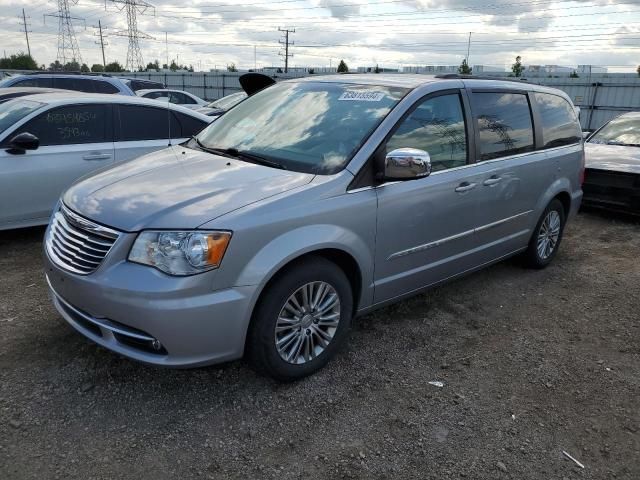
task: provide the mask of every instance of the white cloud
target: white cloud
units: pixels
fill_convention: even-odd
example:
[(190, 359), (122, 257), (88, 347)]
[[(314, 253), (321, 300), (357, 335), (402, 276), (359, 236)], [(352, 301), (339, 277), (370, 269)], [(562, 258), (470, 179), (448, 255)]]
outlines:
[[(472, 32), (470, 64), (509, 65), (517, 54), (522, 54), (525, 63), (633, 65), (637, 60), (637, 31), (623, 26), (640, 22), (640, 10), (636, 2), (612, 3), (608, 0), (578, 0), (570, 2), (535, 0), (409, 0), (402, 2), (351, 0), (306, 0), (272, 3), (265, 0), (190, 0), (183, 2), (160, 0), (154, 2), (156, 16), (150, 10), (138, 16), (140, 30), (153, 36), (155, 40), (140, 40), (144, 60), (166, 62), (165, 31), (169, 40), (169, 57), (204, 68), (220, 67), (232, 62), (242, 68), (254, 67), (254, 46), (258, 65), (279, 65), (283, 59), (278, 56), (280, 34), (277, 26), (295, 27), (292, 65), (322, 66), (335, 65), (343, 57), (350, 66), (378, 64), (395, 67), (401, 64), (458, 64), (466, 54), (468, 32)], [(22, 0), (0, 0), (0, 40), (8, 55), (27, 49), (17, 18), (23, 6), (30, 17), (32, 51), (38, 62), (48, 64), (55, 59), (57, 51), (57, 19), (49, 17), (43, 24), (43, 14), (56, 11), (56, 1), (27, 4)], [(105, 6), (98, 0), (82, 0), (76, 5), (71, 5), (72, 15), (86, 19), (86, 31), (82, 22), (75, 22), (77, 36), (83, 58), (88, 64), (102, 62), (93, 27), (100, 19), (108, 36), (107, 61), (118, 60), (123, 64), (126, 58), (127, 38), (109, 35), (113, 31), (126, 30), (126, 15), (112, 5)]]

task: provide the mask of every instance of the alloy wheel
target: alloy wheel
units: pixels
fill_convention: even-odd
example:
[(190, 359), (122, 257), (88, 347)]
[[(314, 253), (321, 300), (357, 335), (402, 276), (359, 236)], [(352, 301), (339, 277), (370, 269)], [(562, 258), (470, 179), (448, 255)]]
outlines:
[(555, 249), (559, 238), (561, 226), (561, 218), (559, 213), (555, 210), (551, 210), (547, 214), (542, 223), (538, 232), (537, 249), (538, 254), (541, 260), (546, 260), (551, 256)]
[(279, 314), (275, 329), (275, 344), (280, 357), (288, 363), (297, 364), (304, 364), (314, 359), (324, 351), (332, 340), (337, 330), (340, 320), (340, 300), (335, 288), (328, 283), (321, 281), (314, 281), (306, 284), (297, 289), (286, 301)]

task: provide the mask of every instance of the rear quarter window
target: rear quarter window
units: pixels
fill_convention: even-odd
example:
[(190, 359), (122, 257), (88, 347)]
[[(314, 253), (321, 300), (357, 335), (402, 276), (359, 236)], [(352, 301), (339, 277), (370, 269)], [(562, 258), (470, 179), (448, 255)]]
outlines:
[(486, 160), (528, 152), (534, 150), (534, 134), (530, 107), (527, 95), (523, 93), (497, 92), (474, 92), (472, 96), (473, 102), (473, 114), (479, 134), (480, 152), (480, 160)]
[(106, 81), (100, 80), (93, 80), (95, 88), (95, 93), (108, 94), (117, 94), (121, 92), (117, 87), (110, 83)]
[(118, 141), (131, 141), (156, 140), (182, 137), (182, 127), (172, 111), (165, 108), (158, 108), (141, 105), (119, 105), (119, 132)]
[(181, 136), (185, 138), (193, 136), (197, 134), (209, 124), (202, 120), (195, 118), (189, 116), (180, 112), (174, 112), (181, 126)]
[(544, 148), (551, 148), (579, 143), (581, 139), (581, 131), (575, 109), (567, 100), (560, 96), (553, 94), (534, 92), (534, 96), (540, 115), (542, 126), (542, 135)]

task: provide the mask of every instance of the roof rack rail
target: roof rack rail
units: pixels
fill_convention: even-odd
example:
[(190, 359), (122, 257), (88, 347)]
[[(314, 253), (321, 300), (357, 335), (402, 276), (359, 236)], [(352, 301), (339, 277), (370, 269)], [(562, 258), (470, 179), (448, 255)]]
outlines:
[(486, 76), (478, 75), (472, 75), (449, 73), (451, 74), (443, 74), (435, 75), (435, 78), (444, 79), (459, 79), (482, 80), (489, 80), (506, 81), (510, 81), (520, 83), (532, 83), (525, 78), (515, 77)]
[(53, 74), (58, 75), (75, 75), (94, 76), (111, 77), (111, 75), (109, 74), (98, 72), (91, 72), (69, 71), (61, 71), (52, 70), (48, 71), (35, 71), (26, 73), (23, 75), (49, 75)]

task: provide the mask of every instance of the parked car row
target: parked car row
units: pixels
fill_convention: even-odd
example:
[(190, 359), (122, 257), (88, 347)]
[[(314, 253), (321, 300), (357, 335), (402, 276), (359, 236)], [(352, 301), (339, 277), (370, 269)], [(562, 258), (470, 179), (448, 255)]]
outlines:
[(13, 87), (34, 87), (52, 89), (52, 88), (90, 93), (114, 94), (134, 96), (136, 91), (145, 88), (164, 88), (164, 85), (158, 82), (142, 79), (115, 77), (103, 74), (79, 74), (48, 72), (35, 72), (28, 74), (14, 75), (0, 81), (0, 88)]
[[(52, 92), (58, 90), (69, 90), (90, 93), (119, 94), (131, 96), (135, 95), (145, 98), (166, 102), (196, 110), (209, 116), (217, 117), (247, 97), (247, 93), (241, 91), (228, 95), (213, 102), (209, 102), (191, 93), (185, 91), (166, 88), (162, 83), (144, 79), (119, 77), (101, 74), (78, 74), (59, 72), (39, 72), (30, 74), (12, 76), (0, 82), (0, 99), (29, 94), (29, 88), (42, 88)], [(272, 78), (259, 74), (254, 74), (267, 79), (265, 85), (273, 83)]]

